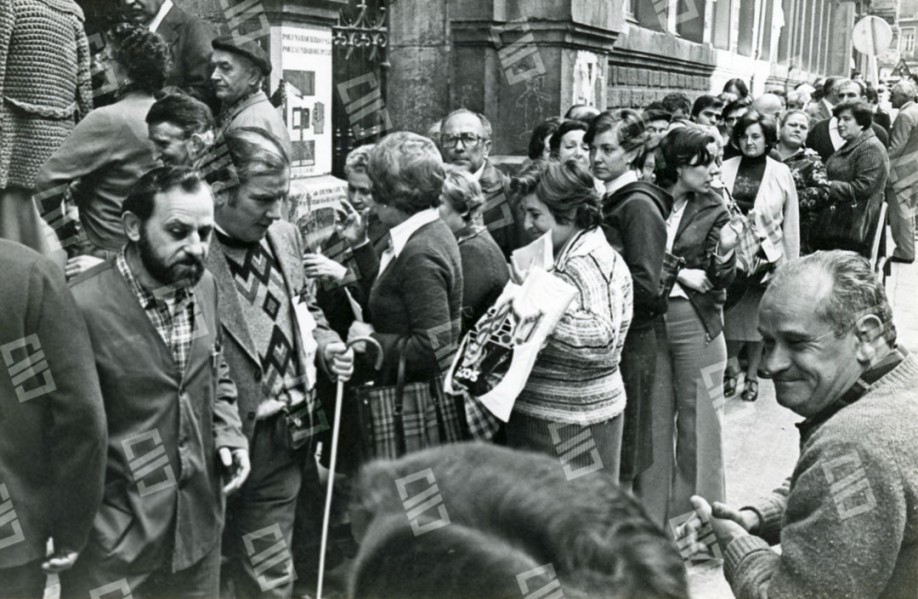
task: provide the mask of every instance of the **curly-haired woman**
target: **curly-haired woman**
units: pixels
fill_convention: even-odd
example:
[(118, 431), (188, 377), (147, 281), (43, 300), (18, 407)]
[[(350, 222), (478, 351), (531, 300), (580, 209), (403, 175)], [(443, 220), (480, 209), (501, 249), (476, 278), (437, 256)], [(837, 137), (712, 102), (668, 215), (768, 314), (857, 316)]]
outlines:
[(71, 256), (66, 269), (67, 277), (73, 277), (120, 250), (126, 240), (121, 227), (121, 205), (134, 183), (144, 174), (155, 166), (154, 147), (149, 139), (145, 118), (154, 101), (154, 93), (162, 88), (170, 67), (170, 50), (161, 37), (147, 29), (120, 23), (108, 32), (105, 58), (112, 73), (119, 83), (119, 100), (114, 104), (94, 110), (76, 126), (70, 135), (41, 169), (36, 188), (36, 198), (40, 203), (43, 215), (53, 227), (59, 223), (57, 211), (62, 207), (63, 191), (70, 189), (79, 212), (80, 222), (88, 240), (88, 247), (67, 251)]
[(608, 243), (602, 230), (599, 200), (590, 172), (577, 161), (569, 160), (565, 163), (536, 161), (512, 180), (511, 187), (523, 210), (525, 230), (534, 237), (550, 233), (555, 260), (551, 273), (575, 288), (577, 293), (539, 353), (525, 387), (518, 397), (506, 429), (508, 445), (558, 456), (573, 477), (601, 469), (617, 480), (619, 473), (625, 391), (619, 366), (632, 315), (632, 283), (627, 263)]

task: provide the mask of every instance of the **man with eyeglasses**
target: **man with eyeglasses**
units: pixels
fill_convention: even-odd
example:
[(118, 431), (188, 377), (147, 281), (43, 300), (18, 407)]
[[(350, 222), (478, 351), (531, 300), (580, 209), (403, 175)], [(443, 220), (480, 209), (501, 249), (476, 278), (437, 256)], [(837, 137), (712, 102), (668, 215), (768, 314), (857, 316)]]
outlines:
[[(824, 162), (847, 141), (838, 134), (837, 118), (834, 116), (814, 124), (807, 137), (806, 146), (818, 152)], [(844, 79), (835, 84), (833, 91), (835, 105), (852, 102), (866, 102), (866, 89), (863, 83), (849, 79)], [(889, 135), (883, 127), (874, 122), (871, 126), (877, 137), (888, 150), (889, 144)]]
[(488, 159), (491, 148), (492, 127), (485, 115), (465, 109), (460, 109), (451, 113), (444, 119), (440, 135), (440, 149), (443, 157), (446, 162), (468, 170), (479, 183), (485, 198), (484, 223), (507, 259), (513, 251), (522, 245), (522, 232), (514, 209), (509, 200), (509, 178), (495, 167)]

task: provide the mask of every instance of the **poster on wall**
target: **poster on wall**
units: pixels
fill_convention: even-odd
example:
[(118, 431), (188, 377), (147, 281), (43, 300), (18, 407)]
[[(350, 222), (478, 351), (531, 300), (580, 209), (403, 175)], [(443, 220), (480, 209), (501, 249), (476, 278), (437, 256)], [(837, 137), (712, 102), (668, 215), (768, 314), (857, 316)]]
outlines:
[(330, 111), (332, 99), (332, 33), (330, 28), (303, 24), (293, 24), (281, 26), (283, 78), (286, 84), (286, 121), (293, 148), (292, 165), (292, 178), (300, 178), (330, 173), (332, 165), (332, 132)]

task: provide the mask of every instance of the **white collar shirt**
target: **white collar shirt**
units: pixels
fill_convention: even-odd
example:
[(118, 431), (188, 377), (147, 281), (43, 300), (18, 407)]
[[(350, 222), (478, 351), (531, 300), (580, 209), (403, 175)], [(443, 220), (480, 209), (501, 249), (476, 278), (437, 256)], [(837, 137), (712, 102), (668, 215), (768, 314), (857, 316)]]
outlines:
[(633, 170), (629, 170), (615, 179), (606, 183), (604, 191), (607, 194), (611, 195), (626, 185), (638, 181), (637, 173)]
[(389, 245), (383, 253), (380, 259), (379, 276), (383, 273), (391, 261), (398, 257), (412, 235), (422, 227), (439, 219), (440, 215), (438, 209), (434, 208), (430, 208), (421, 211), (413, 215), (406, 220), (392, 228), (389, 232)]
[(477, 182), (480, 181), (481, 178), (486, 167), (486, 162), (482, 164), (482, 165), (476, 172), (472, 174), (472, 178)]
[(172, 0), (165, 0), (154, 18), (149, 25), (149, 31), (156, 33), (160, 25), (174, 5)]
[(847, 141), (839, 135), (838, 130), (838, 122), (837, 117), (832, 116), (829, 122), (829, 131), (830, 139), (833, 145), (834, 150), (838, 151)]

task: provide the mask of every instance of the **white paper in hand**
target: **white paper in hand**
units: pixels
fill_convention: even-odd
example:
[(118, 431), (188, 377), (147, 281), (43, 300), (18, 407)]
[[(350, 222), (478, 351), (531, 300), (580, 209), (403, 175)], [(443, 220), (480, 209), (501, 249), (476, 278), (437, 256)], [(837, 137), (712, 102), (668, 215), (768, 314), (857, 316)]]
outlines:
[(511, 257), (511, 262), (516, 272), (520, 274), (524, 279), (527, 272), (534, 268), (539, 268), (545, 271), (550, 271), (554, 265), (554, 259), (551, 235), (550, 231), (543, 235), (528, 245), (513, 251)]
[(507, 422), (517, 397), (524, 388), (539, 352), (576, 294), (575, 287), (539, 267), (530, 268), (522, 285), (509, 282), (496, 302), (464, 338), (446, 378), (445, 389), (448, 393), (465, 391), (476, 398), (500, 420)]

